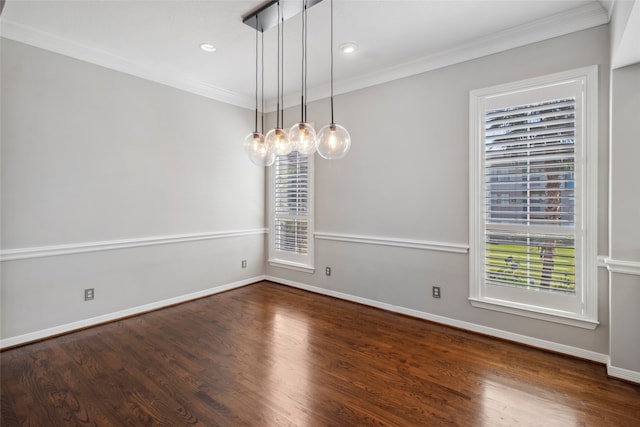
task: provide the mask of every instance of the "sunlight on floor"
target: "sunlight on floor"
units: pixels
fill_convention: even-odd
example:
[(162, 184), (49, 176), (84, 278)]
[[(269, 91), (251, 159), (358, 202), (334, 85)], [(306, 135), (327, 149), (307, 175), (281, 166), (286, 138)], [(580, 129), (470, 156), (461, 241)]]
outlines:
[(310, 393), (309, 381), (310, 373), (310, 363), (308, 351), (309, 345), (308, 326), (306, 317), (291, 311), (279, 311), (274, 314), (272, 331), (273, 337), (272, 344), (269, 348), (269, 357), (272, 362), (269, 373), (269, 394), (278, 407), (277, 409), (287, 415), (288, 420), (295, 420), (297, 425), (306, 425), (310, 422), (308, 408), (313, 407), (313, 397)]
[(574, 409), (558, 402), (558, 396), (544, 390), (536, 389), (537, 393), (533, 394), (490, 380), (485, 380), (483, 386), (482, 394), (481, 425), (488, 427), (520, 425), (518, 420), (538, 420), (532, 425), (549, 426), (564, 426), (579, 425)]

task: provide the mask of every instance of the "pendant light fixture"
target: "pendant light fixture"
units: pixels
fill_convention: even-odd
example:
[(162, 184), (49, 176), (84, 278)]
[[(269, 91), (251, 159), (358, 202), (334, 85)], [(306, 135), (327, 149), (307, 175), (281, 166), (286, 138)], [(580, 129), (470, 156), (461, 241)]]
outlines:
[[(257, 32), (256, 36), (256, 120), (255, 130), (245, 138), (245, 149), (254, 163), (264, 166), (273, 164), (277, 155), (287, 155), (294, 150), (306, 155), (310, 155), (317, 151), (324, 159), (341, 159), (350, 151), (351, 139), (347, 130), (334, 122), (334, 32), (333, 23), (334, 19), (333, 0), (330, 0), (330, 70), (330, 96), (331, 122), (316, 133), (313, 127), (307, 121), (307, 74), (308, 70), (307, 59), (308, 48), (307, 41), (308, 26), (307, 19), (307, 9), (323, 0), (302, 0), (298, 3), (288, 2), (287, 7), (281, 6), (281, 0), (270, 0), (244, 17), (242, 22), (263, 33), (262, 94), (262, 129), (264, 129), (264, 31), (277, 25), (277, 90), (276, 127), (263, 136), (257, 128), (258, 103), (257, 99), (258, 73)], [(284, 129), (284, 21), (298, 13), (302, 12), (302, 30), (301, 117), (300, 122), (291, 127), (288, 134)], [(301, 4), (302, 10), (296, 8)]]
[(277, 4), (278, 26), (278, 42), (277, 57), (278, 61), (277, 68), (277, 107), (276, 111), (277, 119), (276, 128), (271, 130), (266, 134), (265, 139), (267, 145), (272, 146), (275, 154), (281, 156), (290, 154), (293, 148), (287, 133), (283, 128), (283, 115), (284, 105), (281, 111), (281, 100), (283, 103), (284, 89), (284, 70), (283, 66), (284, 48), (284, 21), (281, 12), (280, 2), (278, 0)]
[(316, 134), (315, 130), (311, 124), (307, 123), (306, 110), (306, 101), (305, 101), (307, 86), (306, 87), (307, 70), (307, 0), (302, 0), (302, 11), (301, 15), (302, 19), (302, 51), (301, 60), (302, 64), (301, 101), (301, 118), (300, 122), (293, 125), (289, 132), (289, 136), (293, 149), (304, 155), (312, 155), (316, 150)]
[[(272, 146), (266, 141), (265, 137), (262, 133), (264, 126), (264, 105), (262, 108), (262, 127), (261, 132), (258, 132), (258, 64), (258, 37), (259, 29), (258, 17), (256, 14), (256, 48), (255, 46), (256, 58), (255, 89), (255, 124), (254, 131), (246, 136), (244, 142), (244, 147), (251, 161), (258, 166), (271, 166), (275, 161), (276, 155)], [(262, 37), (262, 76), (264, 76), (264, 34)], [(263, 92), (262, 103), (264, 103), (264, 77), (261, 86)]]
[(318, 152), (324, 159), (340, 159), (344, 157), (350, 149), (351, 143), (351, 139), (347, 130), (334, 122), (334, 87), (333, 43), (333, 0), (330, 0), (331, 15), (330, 20), (331, 46), (331, 77), (330, 81), (331, 91), (330, 97), (331, 119), (331, 123), (323, 127), (317, 135), (316, 146)]

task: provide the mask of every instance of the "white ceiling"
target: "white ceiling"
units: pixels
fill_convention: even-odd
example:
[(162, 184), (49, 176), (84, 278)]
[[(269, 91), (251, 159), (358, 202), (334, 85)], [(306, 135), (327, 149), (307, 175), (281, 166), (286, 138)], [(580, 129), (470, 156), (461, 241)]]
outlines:
[[(2, 36), (245, 107), (254, 105), (255, 53), (255, 31), (242, 23), (242, 17), (264, 2), (260, 0), (214, 0), (202, 1), (180, 0), (70, 0), (7, 0), (1, 18)], [(352, 90), (606, 23), (608, 18), (609, 1), (567, 0), (334, 0), (334, 30), (336, 46), (344, 42), (356, 42), (360, 49), (349, 57), (335, 51), (335, 80), (336, 94)], [(330, 0), (325, 0), (308, 11), (308, 75), (309, 99), (327, 97), (329, 85), (329, 36)], [(301, 82), (300, 39), (300, 15), (285, 22), (284, 87), (287, 106), (299, 103)], [(276, 28), (265, 32), (265, 99), (274, 100), (276, 87)], [(205, 41), (218, 47), (216, 53), (206, 53), (198, 48)]]

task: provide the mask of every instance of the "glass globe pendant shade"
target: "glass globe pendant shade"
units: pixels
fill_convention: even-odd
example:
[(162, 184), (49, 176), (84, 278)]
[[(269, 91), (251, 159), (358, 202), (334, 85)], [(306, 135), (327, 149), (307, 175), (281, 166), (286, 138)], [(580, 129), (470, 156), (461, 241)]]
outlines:
[(244, 148), (252, 162), (259, 166), (271, 166), (275, 161), (276, 156), (271, 147), (267, 143), (264, 136), (260, 133), (256, 132), (252, 132), (245, 137), (244, 144)]
[(255, 152), (259, 151), (260, 145), (262, 143), (264, 143), (264, 137), (261, 133), (257, 132), (252, 132), (245, 137), (243, 146), (247, 154), (250, 155)]
[(293, 150), (297, 151), (301, 154), (306, 155), (312, 155), (316, 150), (316, 133), (314, 127), (307, 123), (300, 122), (292, 126), (289, 132), (289, 140), (291, 143)]
[(331, 124), (324, 126), (317, 135), (316, 144), (317, 151), (321, 157), (331, 160), (334, 159), (342, 159), (348, 152), (351, 145), (351, 139), (347, 130), (343, 127), (332, 122)]
[(280, 128), (270, 130), (266, 135), (265, 140), (268, 146), (273, 147), (273, 152), (277, 155), (287, 155), (291, 153), (293, 149), (288, 136), (287, 132)]

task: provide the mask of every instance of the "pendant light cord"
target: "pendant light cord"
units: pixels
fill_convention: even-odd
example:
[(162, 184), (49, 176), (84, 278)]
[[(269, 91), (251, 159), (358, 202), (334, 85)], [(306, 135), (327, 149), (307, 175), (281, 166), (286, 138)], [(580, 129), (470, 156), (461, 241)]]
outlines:
[(280, 123), (282, 128), (284, 128), (284, 13), (282, 13), (281, 18), (282, 22), (281, 41), (281, 45), (282, 53), (280, 58), (281, 62), (281, 72), (280, 76), (281, 80), (281, 86), (280, 84), (281, 91), (280, 97), (281, 112), (280, 110), (281, 118)]
[(255, 128), (254, 133), (257, 133), (258, 129), (258, 17), (256, 14), (256, 30), (255, 61), (255, 67), (256, 65), (255, 74)]
[(261, 84), (261, 133), (265, 134), (264, 133), (264, 110), (265, 112), (264, 105), (264, 28), (261, 27)]
[(278, 0), (277, 7), (277, 17), (278, 21), (277, 28), (277, 95), (276, 93), (277, 98), (276, 119), (276, 128), (280, 128), (280, 39), (281, 37), (280, 32), (281, 30), (280, 25), (281, 21), (280, 8), (280, 3)]
[[(307, 87), (308, 67), (308, 46), (307, 42), (308, 38), (308, 25), (307, 4), (307, 0), (304, 0), (304, 98), (308, 99)], [(304, 107), (304, 122), (307, 123), (307, 105), (305, 100)]]
[(305, 0), (301, 0), (303, 5), (303, 12), (301, 15), (302, 20), (301, 43), (302, 47), (301, 68), (301, 123), (305, 122), (304, 106), (305, 92), (304, 94), (305, 72), (305, 65), (304, 61), (305, 57), (305, 16), (304, 9), (306, 5)]
[(302, 0), (303, 10), (301, 14), (302, 20), (302, 29), (301, 33), (302, 39), (301, 43), (302, 45), (302, 54), (301, 63), (302, 61), (301, 74), (301, 123), (307, 123), (307, 106), (305, 100), (307, 96), (307, 88), (308, 62), (307, 60), (308, 46), (307, 42), (308, 38), (308, 25), (307, 4), (307, 0)]
[(334, 60), (333, 43), (334, 45), (333, 36), (333, 0), (330, 0), (330, 15), (331, 13), (330, 22), (330, 39), (331, 43), (330, 50), (331, 59), (330, 63), (331, 69), (331, 92), (330, 96), (331, 108), (331, 124), (334, 125), (334, 65)]

